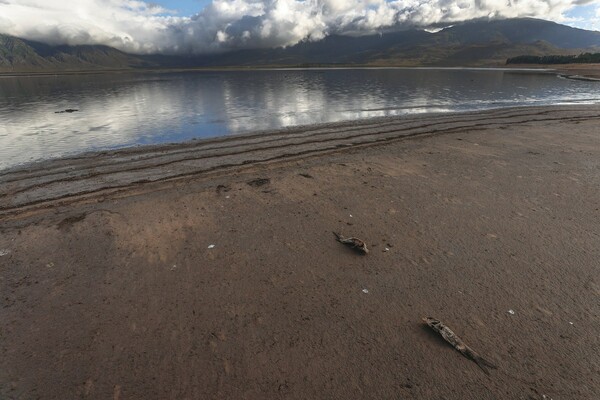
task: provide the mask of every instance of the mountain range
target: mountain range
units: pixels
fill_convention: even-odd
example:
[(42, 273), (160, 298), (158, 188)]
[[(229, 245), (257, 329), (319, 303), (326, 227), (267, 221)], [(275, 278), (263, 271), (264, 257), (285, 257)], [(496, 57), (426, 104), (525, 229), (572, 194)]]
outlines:
[(434, 32), (422, 30), (402, 30), (358, 37), (331, 35), (320, 41), (306, 41), (284, 48), (239, 50), (225, 53), (195, 56), (139, 55), (128, 54), (110, 47), (99, 45), (71, 46), (54, 46), (0, 34), (0, 71), (4, 73), (174, 68), (216, 67), (285, 66), (350, 65), (391, 66), (503, 66), (508, 58), (524, 55), (540, 56), (578, 54), (585, 51), (600, 52), (600, 32), (583, 30), (539, 19), (520, 18), (516, 19), (473, 21), (462, 23)]

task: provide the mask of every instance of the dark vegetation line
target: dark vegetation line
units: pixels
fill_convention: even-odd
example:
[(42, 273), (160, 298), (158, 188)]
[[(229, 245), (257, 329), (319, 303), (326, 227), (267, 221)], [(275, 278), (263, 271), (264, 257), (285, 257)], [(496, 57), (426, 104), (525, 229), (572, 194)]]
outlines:
[(523, 55), (507, 59), (506, 64), (572, 64), (597, 63), (600, 63), (600, 53), (588, 53), (590, 52), (577, 55), (555, 55), (543, 56)]

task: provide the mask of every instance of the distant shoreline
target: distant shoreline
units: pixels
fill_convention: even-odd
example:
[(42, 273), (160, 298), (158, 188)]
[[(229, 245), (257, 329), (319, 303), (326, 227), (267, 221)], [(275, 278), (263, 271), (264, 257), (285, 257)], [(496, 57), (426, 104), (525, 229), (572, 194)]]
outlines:
[(534, 64), (511, 64), (511, 69), (513, 65), (517, 69), (525, 68), (532, 69), (543, 69), (553, 71), (559, 76), (570, 79), (592, 81), (596, 81), (600, 80), (600, 64), (557, 64), (553, 65), (547, 64), (548, 65)]
[(166, 73), (189, 72), (217, 72), (240, 71), (258, 71), (281, 70), (337, 70), (370, 69), (379, 70), (383, 69), (396, 70), (412, 70), (416, 69), (423, 70), (482, 70), (521, 71), (547, 73), (559, 73), (555, 68), (547, 68), (544, 66), (528, 65), (523, 67), (517, 66), (403, 66), (368, 65), (317, 65), (313, 66), (256, 66), (208, 67), (186, 68), (154, 68), (148, 69), (142, 68), (95, 70), (50, 71), (36, 72), (0, 72), (0, 78), (35, 76), (56, 76), (89, 75), (132, 73)]
[(559, 74), (560, 77), (573, 80), (587, 81), (592, 82), (600, 82), (600, 77), (595, 77), (578, 75), (564, 74)]

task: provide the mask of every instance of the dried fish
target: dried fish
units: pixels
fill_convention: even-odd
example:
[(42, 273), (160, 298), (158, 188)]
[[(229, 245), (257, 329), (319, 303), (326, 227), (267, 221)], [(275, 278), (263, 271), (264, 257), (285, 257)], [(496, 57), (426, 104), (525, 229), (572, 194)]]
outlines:
[(442, 336), (445, 341), (452, 345), (452, 346), (466, 357), (474, 361), (485, 373), (489, 375), (488, 368), (496, 369), (497, 367), (489, 361), (485, 359), (467, 345), (447, 326), (437, 319), (431, 317), (423, 318), (423, 320), (429, 327)]
[(350, 247), (363, 254), (367, 254), (369, 251), (365, 242), (355, 237), (347, 237), (349, 238), (344, 237), (340, 234), (333, 232), (336, 237), (337, 241)]

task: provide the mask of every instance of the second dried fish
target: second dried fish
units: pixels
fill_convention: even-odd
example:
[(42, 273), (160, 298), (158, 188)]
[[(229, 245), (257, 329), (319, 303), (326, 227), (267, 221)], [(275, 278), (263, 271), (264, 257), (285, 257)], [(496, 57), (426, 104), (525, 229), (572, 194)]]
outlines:
[(466, 357), (474, 361), (485, 373), (489, 375), (489, 372), (487, 368), (491, 368), (496, 369), (496, 366), (481, 356), (467, 345), (448, 327), (440, 321), (434, 318), (428, 317), (422, 319), (429, 327), (442, 336), (445, 341), (449, 343)]

